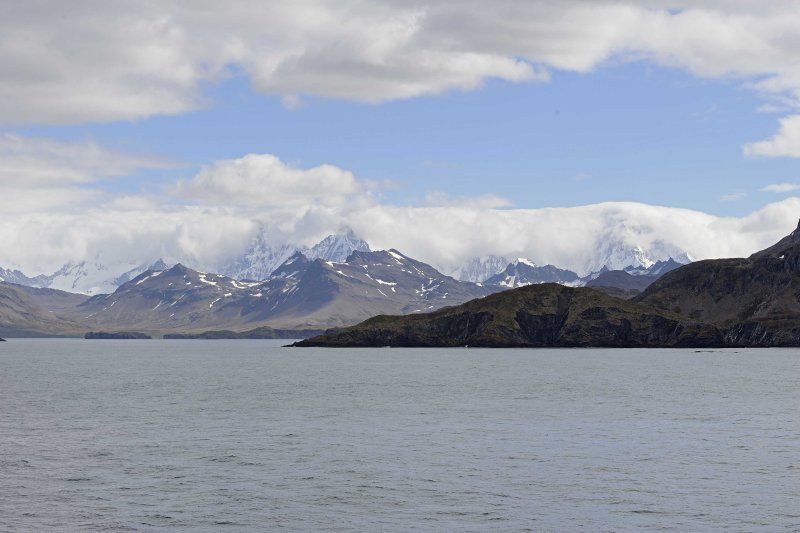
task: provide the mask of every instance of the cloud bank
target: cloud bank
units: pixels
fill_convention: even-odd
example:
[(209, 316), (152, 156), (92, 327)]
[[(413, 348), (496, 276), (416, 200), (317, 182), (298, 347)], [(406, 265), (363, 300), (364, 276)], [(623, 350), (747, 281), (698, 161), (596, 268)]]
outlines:
[[(10, 201), (0, 205), (0, 267), (17, 267), (29, 274), (50, 273), (66, 263), (86, 260), (101, 265), (146, 263), (161, 258), (212, 271), (243, 251), (261, 228), (267, 228), (267, 240), (275, 244), (289, 243), (312, 245), (330, 233), (350, 228), (376, 248), (394, 248), (450, 272), (472, 257), (490, 254), (529, 258), (541, 264), (551, 263), (583, 274), (601, 268), (600, 260), (638, 246), (660, 260), (686, 251), (693, 259), (748, 255), (771, 244), (795, 228), (800, 207), (800, 198), (787, 198), (741, 218), (719, 217), (696, 211), (626, 202), (608, 203), (566, 208), (528, 209), (503, 208), (508, 201), (494, 196), (456, 199), (432, 193), (419, 205), (402, 206), (382, 203), (373, 192), (374, 184), (330, 164), (305, 169), (290, 165), (271, 154), (249, 154), (244, 157), (213, 162), (192, 177), (166, 186), (164, 195), (130, 195), (81, 198), (83, 181), (113, 174), (126, 165), (151, 165), (148, 159), (131, 158), (106, 166), (99, 155), (86, 168), (76, 163), (74, 183), (55, 188), (44, 179), (22, 180), (14, 186)], [(60, 154), (84, 153), (86, 145), (55, 144)], [(40, 197), (42, 193), (70, 198), (69, 205)], [(36, 148), (52, 146), (45, 140), (28, 139), (24, 144)], [(43, 175), (37, 166), (27, 170), (34, 177)], [(103, 148), (90, 146), (90, 153), (106, 154)]]
[(161, 169), (174, 167), (174, 163), (160, 157), (130, 154), (105, 148), (93, 142), (69, 142), (51, 139), (28, 137), (8, 133), (0, 135), (0, 197), (5, 200), (0, 210), (7, 212), (23, 213), (61, 209), (77, 209), (89, 204), (101, 202), (107, 195), (99, 189), (91, 186), (107, 180), (129, 175), (141, 169)]

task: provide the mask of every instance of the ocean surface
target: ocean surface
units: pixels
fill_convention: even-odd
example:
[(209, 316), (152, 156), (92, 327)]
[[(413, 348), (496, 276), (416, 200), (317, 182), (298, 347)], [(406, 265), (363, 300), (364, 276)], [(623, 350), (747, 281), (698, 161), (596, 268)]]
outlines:
[(800, 350), (679, 350), (287, 349), (272, 341), (129, 341), (13, 339), (0, 345), (0, 531), (167, 531), (410, 531), (800, 531)]

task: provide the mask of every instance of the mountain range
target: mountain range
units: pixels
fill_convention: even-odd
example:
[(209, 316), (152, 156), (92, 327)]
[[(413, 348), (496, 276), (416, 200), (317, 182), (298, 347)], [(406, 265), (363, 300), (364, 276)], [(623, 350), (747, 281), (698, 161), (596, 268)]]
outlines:
[(47, 289), (0, 283), (0, 324), (0, 331), (7, 336), (41, 334), (71, 335), (82, 331), (111, 330), (138, 331), (157, 334), (225, 329), (238, 332), (266, 326), (286, 330), (303, 330), (349, 325), (379, 313), (413, 313), (433, 310), (490, 294), (495, 289), (456, 280), (439, 272), (431, 266), (408, 257), (395, 250), (370, 252), (354, 251), (342, 262), (308, 258), (303, 252), (296, 252), (263, 281), (243, 281), (219, 274), (201, 272), (179, 264), (167, 269), (148, 270), (122, 285), (111, 294), (99, 294), (90, 297)]
[[(90, 295), (109, 293), (148, 270), (162, 270), (169, 267), (162, 259), (151, 262), (121, 262), (105, 261), (100, 258), (89, 260), (77, 260), (66, 264), (51, 274), (28, 276), (19, 269), (0, 268), (0, 281), (38, 288), (49, 288)], [(311, 247), (289, 244), (274, 245), (269, 243), (263, 227), (243, 253), (220, 266), (218, 271), (226, 276), (239, 280), (265, 280), (281, 264), (297, 252), (301, 252), (311, 259), (319, 258), (331, 261), (344, 261), (353, 250), (369, 251), (369, 245), (363, 240), (358, 238), (350, 231), (341, 234), (331, 235)], [(189, 259), (183, 263), (193, 263)]]
[[(399, 316), (377, 316), (355, 326), (332, 330), (323, 335), (299, 342), (298, 346), (473, 346), (500, 347), (587, 346), (640, 347), (739, 347), (800, 346), (800, 223), (796, 230), (773, 246), (746, 258), (700, 261), (668, 270), (674, 265), (660, 265), (659, 271), (667, 271), (631, 300), (617, 298), (589, 287), (577, 288), (551, 283), (521, 287), (426, 314)], [(638, 277), (624, 271), (618, 271), (625, 279)]]
[[(578, 287), (596, 278), (579, 278), (576, 273), (549, 265), (539, 266), (525, 258), (509, 262), (502, 271), (479, 283), (457, 280), (396, 250), (371, 251), (367, 243), (349, 232), (342, 235), (332, 235), (310, 248), (296, 249), (268, 274), (262, 273), (267, 264), (292, 250), (270, 248), (263, 239), (256, 239), (251, 246), (248, 262), (242, 262), (227, 275), (200, 271), (181, 264), (170, 267), (160, 260), (147, 267), (129, 270), (115, 278), (120, 284), (115, 290), (90, 296), (0, 281), (6, 301), (0, 307), (0, 331), (8, 336), (41, 334), (74, 335), (87, 331), (137, 331), (155, 335), (200, 334), (204, 332), (225, 330), (237, 334), (261, 328), (284, 332), (317, 330), (351, 325), (374, 315), (424, 313), (516, 287), (553, 282)], [(659, 276), (652, 269), (663, 270), (664, 264), (656, 263), (647, 268), (631, 266), (625, 276), (638, 278), (640, 290)], [(42, 281), (12, 271), (16, 281)], [(496, 265), (505, 259), (495, 258), (482, 263)], [(629, 298), (638, 294), (639, 290), (626, 293)]]
[[(658, 243), (647, 249), (625, 245), (620, 238), (609, 234), (598, 250), (587, 250), (585, 264), (593, 266), (580, 276), (574, 271), (551, 265), (537, 266), (533, 260), (522, 258), (512, 261), (501, 256), (491, 255), (473, 258), (456, 270), (440, 270), (461, 281), (483, 283), (508, 270), (508, 266), (520, 264), (524, 273), (506, 273), (510, 279), (504, 280), (508, 287), (550, 281), (582, 285), (604, 270), (615, 269), (648, 269), (658, 262), (654, 258), (673, 258), (682, 263), (690, 262), (688, 256), (679, 249)], [(168, 253), (167, 262), (171, 265), (179, 263), (199, 271), (216, 272), (238, 280), (262, 281), (267, 279), (280, 265), (297, 252), (302, 252), (307, 258), (343, 262), (352, 251), (370, 251), (369, 244), (349, 230), (329, 236), (311, 247), (289, 243), (272, 242), (266, 227), (260, 227), (248, 245), (235, 255), (211, 265), (200, 265), (191, 257), (173, 257)], [(21, 268), (0, 268), (0, 281), (40, 288), (51, 288), (90, 295), (111, 293), (123, 284), (149, 269), (162, 269), (168, 267), (162, 259), (117, 261), (98, 256), (91, 258), (76, 258), (49, 274), (27, 275)], [(557, 279), (553, 279), (553, 268), (562, 271)], [(526, 267), (540, 268), (538, 272), (531, 272)], [(501, 281), (494, 279), (488, 284), (495, 284)]]

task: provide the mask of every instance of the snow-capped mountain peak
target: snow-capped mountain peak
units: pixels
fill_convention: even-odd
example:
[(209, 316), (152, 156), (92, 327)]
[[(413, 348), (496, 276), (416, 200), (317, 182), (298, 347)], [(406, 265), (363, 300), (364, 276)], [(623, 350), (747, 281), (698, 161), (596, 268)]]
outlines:
[(519, 257), (521, 258), (517, 258), (514, 264), (522, 264), (535, 268), (539, 266), (534, 262), (529, 259)]
[(310, 248), (289, 243), (275, 245), (268, 242), (265, 231), (263, 230), (252, 240), (250, 245), (242, 255), (227, 263), (220, 269), (221, 273), (229, 277), (240, 280), (264, 280), (270, 278), (277, 269), (297, 253), (302, 253), (308, 260), (320, 259), (333, 262), (342, 262), (354, 251), (370, 251), (369, 245), (363, 240), (359, 238), (351, 231), (341, 234), (330, 235)]
[(518, 259), (518, 260), (508, 264), (506, 268), (501, 272), (486, 280), (486, 284), (509, 288), (515, 288), (533, 284), (548, 283), (559, 283), (569, 285), (580, 284), (579, 276), (574, 272), (558, 268), (552, 265), (539, 266), (531, 261), (524, 259)]
[(37, 288), (47, 288), (91, 295), (114, 292), (117, 287), (135, 278), (147, 270), (161, 271), (166, 269), (167, 265), (160, 259), (152, 264), (130, 264), (122, 263), (111, 266), (107, 266), (98, 260), (93, 262), (83, 261), (67, 263), (50, 275), (41, 274), (30, 278), (18, 270), (8, 270), (0, 268), (0, 281), (4, 281)]
[(356, 251), (367, 252), (371, 251), (367, 242), (359, 238), (350, 230), (343, 234), (338, 234), (330, 235), (308, 250), (303, 252), (306, 257), (311, 260), (319, 259), (332, 262), (344, 262), (352, 252)]
[(685, 264), (670, 257), (666, 260), (659, 260), (647, 267), (630, 265), (622, 270), (629, 274), (636, 276), (660, 276)]
[(254, 237), (246, 250), (239, 256), (234, 258), (219, 269), (222, 274), (238, 280), (260, 280), (267, 279), (276, 268), (297, 252), (300, 248), (293, 244), (272, 245), (268, 242), (264, 228)]
[(629, 267), (635, 269), (648, 269), (660, 261), (667, 261), (671, 258), (682, 264), (690, 263), (691, 259), (685, 251), (671, 244), (661, 241), (654, 241), (646, 247), (628, 244), (622, 239), (609, 234), (608, 237), (600, 240), (600, 245), (595, 249), (588, 252), (585, 262), (578, 271), (587, 274), (600, 271), (605, 267), (610, 270), (621, 270)]
[(39, 275), (31, 278), (27, 276), (21, 271), (17, 269), (10, 269), (0, 268), (0, 281), (39, 288), (44, 288), (48, 286), (49, 281), (47, 276), (43, 275)]
[(485, 255), (487, 256), (476, 257), (470, 260), (457, 270), (451, 272), (451, 276), (462, 281), (468, 281), (476, 283), (481, 283), (505, 270), (510, 261), (504, 257), (495, 255)]

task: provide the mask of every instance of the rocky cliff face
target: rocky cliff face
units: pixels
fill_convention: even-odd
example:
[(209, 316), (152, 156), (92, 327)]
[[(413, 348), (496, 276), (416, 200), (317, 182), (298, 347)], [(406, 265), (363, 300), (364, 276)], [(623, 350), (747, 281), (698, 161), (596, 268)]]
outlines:
[(771, 247), (747, 258), (700, 261), (669, 272), (645, 290), (635, 301), (661, 311), (669, 311), (691, 319), (711, 323), (725, 329), (727, 341), (732, 344), (749, 345), (784, 345), (796, 343), (800, 338), (795, 330), (800, 326), (800, 231), (796, 231)]

